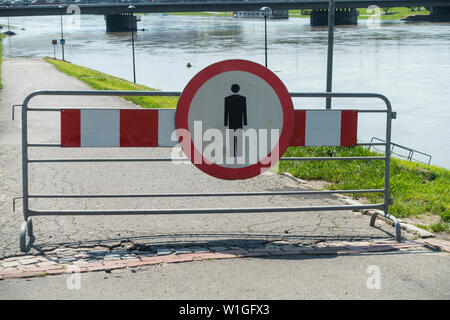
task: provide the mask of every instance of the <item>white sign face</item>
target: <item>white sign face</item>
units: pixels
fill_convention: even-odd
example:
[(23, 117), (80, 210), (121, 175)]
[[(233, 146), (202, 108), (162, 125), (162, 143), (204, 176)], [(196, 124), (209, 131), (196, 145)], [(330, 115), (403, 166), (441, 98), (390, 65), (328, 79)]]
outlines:
[[(189, 131), (194, 134), (193, 140), (196, 150), (203, 150), (202, 154), (207, 161), (229, 168), (239, 168), (254, 164), (266, 158), (278, 142), (283, 125), (283, 112), (280, 101), (275, 91), (267, 82), (251, 73), (239, 71), (231, 71), (216, 75), (207, 81), (199, 88), (192, 101), (188, 116)], [(236, 158), (234, 154), (234, 136), (236, 136)], [(242, 131), (239, 135), (238, 129)]]
[(268, 169), (277, 162), (289, 144), (293, 133), (294, 121), (292, 100), (283, 83), (268, 69), (258, 64), (244, 60), (226, 60), (212, 65), (202, 70), (188, 83), (179, 100), (176, 113), (176, 128), (184, 152), (197, 167), (210, 175), (224, 179), (246, 179), (257, 175)]

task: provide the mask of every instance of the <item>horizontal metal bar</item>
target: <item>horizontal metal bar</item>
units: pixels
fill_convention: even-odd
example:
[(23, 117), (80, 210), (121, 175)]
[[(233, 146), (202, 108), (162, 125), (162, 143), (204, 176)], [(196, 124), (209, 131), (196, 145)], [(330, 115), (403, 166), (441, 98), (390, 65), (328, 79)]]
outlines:
[[(61, 144), (29, 144), (26, 146), (31, 147), (61, 147)], [(357, 143), (356, 146), (376, 146), (380, 145), (381, 146), (387, 144), (385, 143), (372, 143), (368, 142), (366, 143)]]
[(367, 110), (361, 109), (363, 110), (358, 109), (358, 111), (357, 109), (358, 113), (387, 113), (387, 110)]
[[(47, 112), (59, 112), (62, 110), (69, 110), (71, 109), (78, 110), (81, 108), (27, 108), (27, 111), (36, 112), (42, 111)], [(357, 109), (358, 113), (385, 113), (388, 111), (386, 110), (371, 110)], [(302, 108), (297, 108), (299, 109), (293, 109), (296, 110), (307, 110)], [(325, 110), (323, 109), (307, 109), (310, 110)], [(96, 109), (94, 108), (85, 108), (82, 110), (89, 109)], [(338, 109), (331, 109), (334, 111), (338, 111)]]
[(364, 189), (360, 190), (325, 190), (319, 191), (315, 190), (307, 191), (284, 191), (262, 192), (246, 192), (224, 193), (164, 193), (142, 194), (66, 194), (41, 194), (29, 195), (28, 198), (134, 198), (167, 197), (220, 197), (224, 196), (228, 197), (241, 196), (259, 196), (282, 195), (302, 195), (325, 194), (352, 193), (383, 193), (385, 189)]
[[(37, 111), (54, 112), (59, 112), (64, 109), (71, 109), (69, 108), (27, 108), (27, 111)], [(78, 109), (80, 108), (75, 108)]]
[(309, 161), (318, 160), (322, 161), (333, 160), (384, 160), (387, 158), (383, 156), (374, 156), (372, 157), (293, 157), (281, 158), (282, 161)]
[(367, 142), (369, 143), (357, 143), (356, 146), (379, 146), (377, 145), (383, 146), (387, 144), (385, 143), (373, 143)]
[[(32, 159), (28, 160), (28, 163), (56, 163), (91, 162), (147, 162), (170, 161), (190, 161), (186, 158), (150, 158), (146, 159), (132, 158), (118, 158), (104, 159), (106, 158), (93, 159), (91, 158), (87, 159), (79, 158), (81, 159), (65, 158), (60, 159)], [(376, 156), (372, 157), (295, 157), (281, 158), (281, 160), (286, 161), (296, 161), (333, 160), (383, 160), (386, 158), (382, 156)]]
[(69, 158), (65, 159), (31, 159), (26, 162), (31, 163), (58, 163), (89, 162), (142, 162), (175, 161), (190, 161), (186, 158), (173, 158), (175, 159), (167, 158), (150, 158), (146, 159), (142, 158), (143, 159), (137, 158), (113, 158), (109, 159), (101, 158), (97, 159), (87, 158), (86, 159), (82, 158), (78, 159)]
[(48, 211), (30, 210), (27, 212), (28, 216), (56, 216), (107, 215), (148, 215), (171, 214), (209, 214), (232, 213), (255, 213), (278, 212), (312, 211), (346, 210), (373, 209), (383, 209), (385, 204), (367, 204), (365, 205), (353, 205), (331, 206), (292, 207), (266, 207), (244, 208), (226, 208), (180, 209), (166, 209), (132, 210), (83, 210), (75, 210), (71, 211), (67, 210)]
[(61, 147), (61, 144), (28, 144), (27, 147)]

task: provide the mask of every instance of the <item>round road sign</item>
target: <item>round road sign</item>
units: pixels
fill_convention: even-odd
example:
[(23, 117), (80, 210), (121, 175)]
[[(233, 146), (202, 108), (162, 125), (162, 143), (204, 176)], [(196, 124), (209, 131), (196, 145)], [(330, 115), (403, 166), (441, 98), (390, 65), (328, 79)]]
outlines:
[(292, 101), (288, 91), (282, 82), (273, 72), (261, 65), (247, 60), (226, 60), (208, 66), (192, 78), (181, 94), (176, 111), (176, 129), (183, 150), (192, 163), (205, 173), (217, 178), (230, 180), (251, 178), (260, 174), (278, 162), (291, 141), (294, 128), (294, 111)]

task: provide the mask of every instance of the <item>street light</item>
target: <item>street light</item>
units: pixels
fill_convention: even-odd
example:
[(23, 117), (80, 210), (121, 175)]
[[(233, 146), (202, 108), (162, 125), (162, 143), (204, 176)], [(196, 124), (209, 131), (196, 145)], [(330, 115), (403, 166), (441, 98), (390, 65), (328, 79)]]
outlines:
[(60, 21), (61, 37), (60, 41), (62, 48), (62, 60), (65, 61), (64, 52), (64, 47), (65, 43), (63, 31), (63, 26), (62, 13), (62, 9), (65, 8), (61, 5), (58, 6), (58, 7), (60, 10)]
[(267, 69), (267, 17), (271, 12), (272, 11), (271, 8), (267, 7), (263, 7), (259, 9), (261, 10), (259, 11), (263, 11), (264, 16), (265, 28), (265, 66)]
[[(133, 78), (135, 84), (136, 82), (135, 63), (135, 58), (134, 41), (134, 24), (132, 23), (131, 32), (132, 42), (132, 49), (133, 67)], [(131, 5), (127, 8), (130, 9), (131, 13), (131, 22), (132, 22), (134, 18), (133, 11), (135, 8), (135, 6)]]
[[(328, 41), (327, 64), (327, 75), (326, 92), (332, 93), (332, 86), (333, 64), (333, 56), (334, 36), (335, 14), (336, 7), (335, 6), (335, 0), (329, 0), (328, 15)], [(331, 97), (326, 97), (326, 109), (331, 109), (332, 102)]]

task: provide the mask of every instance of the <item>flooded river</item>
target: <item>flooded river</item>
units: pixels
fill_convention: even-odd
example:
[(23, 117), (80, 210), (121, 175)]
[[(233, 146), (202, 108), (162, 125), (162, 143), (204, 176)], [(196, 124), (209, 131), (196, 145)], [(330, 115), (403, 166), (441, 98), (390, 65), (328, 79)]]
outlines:
[[(392, 141), (432, 155), (432, 164), (450, 169), (450, 23), (384, 23), (378, 28), (369, 28), (362, 19), (357, 27), (337, 27), (335, 36), (333, 92), (373, 92), (385, 94), (391, 101), (398, 118), (393, 122)], [(229, 17), (177, 16), (152, 14), (143, 16), (137, 27), (144, 30), (137, 33), (135, 39), (137, 82), (155, 88), (167, 91), (181, 91), (190, 79), (199, 71), (211, 63), (232, 58), (246, 59), (264, 64), (264, 21), (237, 19)], [(325, 91), (327, 46), (327, 29), (322, 27), (310, 27), (308, 19), (293, 18), (283, 21), (268, 21), (268, 67), (277, 74), (291, 92), (316, 92)], [(133, 81), (130, 33), (106, 33), (103, 16), (83, 16), (72, 24), (68, 17), (64, 17), (65, 60)], [(33, 57), (54, 56), (51, 40), (60, 38), (60, 17), (23, 17), (9, 18), (17, 35), (4, 40), (4, 57)], [(365, 143), (373, 137), (384, 138), (384, 117), (361, 113), (359, 121), (359, 139)], [(335, 99), (332, 107), (383, 108), (383, 103), (376, 100)], [(324, 108), (324, 99), (294, 99), (295, 108)], [(61, 58), (61, 47), (57, 45), (56, 56)], [(0, 24), (7, 24), (7, 18), (0, 18)]]

